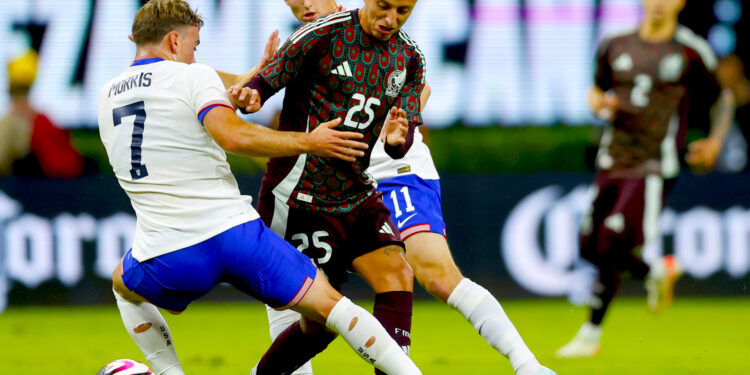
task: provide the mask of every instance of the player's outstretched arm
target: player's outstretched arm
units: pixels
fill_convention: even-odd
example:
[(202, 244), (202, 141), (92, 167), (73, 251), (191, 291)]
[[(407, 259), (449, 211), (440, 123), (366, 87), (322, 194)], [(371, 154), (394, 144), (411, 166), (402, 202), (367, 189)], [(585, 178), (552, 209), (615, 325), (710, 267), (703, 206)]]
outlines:
[(244, 121), (237, 116), (235, 112), (226, 107), (217, 106), (211, 109), (203, 118), (203, 123), (206, 129), (215, 141), (227, 152), (244, 155), (276, 157), (291, 156), (309, 153), (320, 156), (337, 158), (352, 162), (358, 157), (364, 156), (363, 150), (368, 148), (368, 144), (358, 141), (364, 137), (362, 133), (340, 131), (333, 129), (341, 123), (341, 118), (321, 124), (311, 133), (299, 132), (286, 132), (276, 131), (260, 125)]
[(712, 124), (710, 135), (706, 138), (695, 141), (688, 145), (688, 153), (686, 156), (686, 161), (695, 172), (702, 173), (706, 172), (713, 168), (714, 164), (722, 148), (723, 143), (731, 127), (734, 118), (735, 108), (735, 99), (733, 93), (728, 89), (724, 89), (716, 103), (711, 110)]

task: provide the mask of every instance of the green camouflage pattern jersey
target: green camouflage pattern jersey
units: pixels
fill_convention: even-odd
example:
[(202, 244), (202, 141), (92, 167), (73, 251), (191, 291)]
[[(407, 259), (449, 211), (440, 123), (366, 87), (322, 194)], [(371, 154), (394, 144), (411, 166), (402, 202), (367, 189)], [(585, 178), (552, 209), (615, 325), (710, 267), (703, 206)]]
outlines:
[[(374, 182), (365, 172), (369, 165), (370, 152), (377, 141), (387, 115), (392, 106), (405, 109), (410, 125), (410, 137), (415, 127), (422, 123), (419, 100), (424, 86), (425, 69), (423, 56), (416, 44), (401, 30), (388, 41), (380, 41), (367, 35), (359, 22), (357, 10), (335, 13), (300, 27), (286, 42), (264, 70), (246, 85), (259, 91), (262, 101), (286, 87), (279, 131), (312, 131), (320, 124), (338, 118), (344, 119), (337, 129), (362, 133), (370, 146), (365, 155), (352, 162), (309, 154), (296, 157), (271, 158), (261, 186), (259, 210), (264, 210), (262, 202), (272, 194), (290, 207), (320, 212), (337, 213), (349, 212), (375, 192)], [(408, 145), (390, 153), (394, 157), (403, 156), (408, 149)]]

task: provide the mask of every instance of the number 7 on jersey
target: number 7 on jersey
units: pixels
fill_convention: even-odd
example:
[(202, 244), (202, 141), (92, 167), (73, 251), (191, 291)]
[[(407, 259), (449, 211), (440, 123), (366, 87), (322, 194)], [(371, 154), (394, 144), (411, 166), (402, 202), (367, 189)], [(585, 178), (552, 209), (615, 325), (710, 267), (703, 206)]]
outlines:
[(148, 176), (148, 171), (146, 165), (142, 164), (141, 156), (142, 152), (141, 148), (143, 141), (143, 136), (146, 118), (145, 106), (143, 101), (139, 101), (131, 104), (113, 109), (113, 122), (115, 127), (121, 124), (124, 117), (135, 116), (133, 128), (132, 139), (130, 148), (131, 150), (131, 163), (132, 167), (130, 173), (133, 180), (137, 180)]

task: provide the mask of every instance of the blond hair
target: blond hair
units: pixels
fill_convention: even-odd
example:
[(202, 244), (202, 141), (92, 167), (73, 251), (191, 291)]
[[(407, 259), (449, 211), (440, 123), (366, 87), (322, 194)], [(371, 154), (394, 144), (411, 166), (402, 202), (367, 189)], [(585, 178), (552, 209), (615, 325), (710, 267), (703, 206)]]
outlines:
[(150, 0), (147, 4), (143, 5), (137, 12), (132, 25), (132, 34), (134, 42), (138, 45), (142, 45), (160, 42), (166, 34), (181, 27), (190, 26), (202, 27), (204, 22), (201, 16), (191, 9), (189, 4), (183, 0)]

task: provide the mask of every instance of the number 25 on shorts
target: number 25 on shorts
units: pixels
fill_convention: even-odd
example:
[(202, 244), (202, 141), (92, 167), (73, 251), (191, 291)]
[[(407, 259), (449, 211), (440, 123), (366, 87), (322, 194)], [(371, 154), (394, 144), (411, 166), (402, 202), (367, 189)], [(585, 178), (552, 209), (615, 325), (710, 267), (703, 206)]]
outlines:
[(327, 243), (320, 240), (323, 238), (329, 236), (329, 233), (325, 231), (315, 231), (310, 237), (305, 233), (298, 233), (291, 236), (291, 241), (300, 241), (300, 244), (295, 247), (301, 252), (303, 252), (309, 248), (312, 241), (312, 247), (318, 249), (325, 251), (325, 255), (315, 259), (319, 265), (327, 263), (330, 259), (332, 254), (332, 247)]

